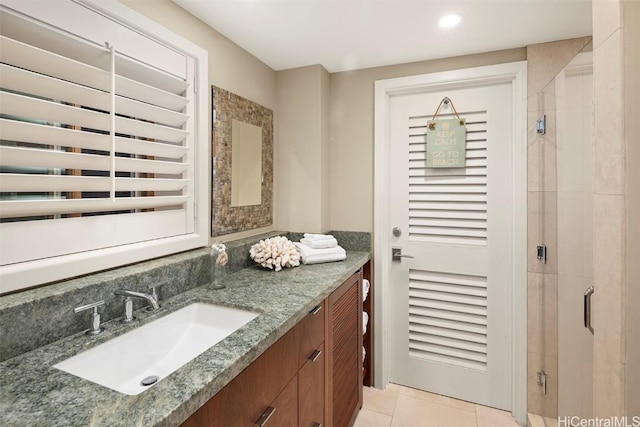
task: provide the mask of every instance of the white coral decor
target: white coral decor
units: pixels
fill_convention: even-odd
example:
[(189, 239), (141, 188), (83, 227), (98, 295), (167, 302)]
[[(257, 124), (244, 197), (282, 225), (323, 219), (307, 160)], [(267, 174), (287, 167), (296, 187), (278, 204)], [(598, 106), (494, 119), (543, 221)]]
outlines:
[(285, 267), (291, 268), (300, 265), (300, 255), (293, 243), (285, 237), (281, 236), (274, 237), (262, 240), (255, 244), (250, 249), (250, 255), (252, 259), (263, 267), (278, 271)]

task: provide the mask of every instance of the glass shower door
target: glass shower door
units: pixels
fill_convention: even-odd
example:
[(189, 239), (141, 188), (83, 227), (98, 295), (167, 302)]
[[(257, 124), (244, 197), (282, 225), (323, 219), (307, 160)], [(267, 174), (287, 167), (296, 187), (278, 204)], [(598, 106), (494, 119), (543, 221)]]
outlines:
[(571, 425), (571, 416), (586, 419), (593, 417), (593, 333), (584, 326), (584, 291), (591, 286), (593, 278), (592, 197), (593, 70), (592, 63), (592, 52), (584, 52), (577, 55), (555, 78), (557, 189), (557, 200), (558, 296), (558, 418), (568, 420), (562, 425)]

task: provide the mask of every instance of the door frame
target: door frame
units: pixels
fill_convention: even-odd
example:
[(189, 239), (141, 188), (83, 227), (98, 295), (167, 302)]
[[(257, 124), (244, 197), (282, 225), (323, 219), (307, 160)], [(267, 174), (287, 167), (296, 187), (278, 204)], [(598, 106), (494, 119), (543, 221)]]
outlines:
[(527, 409), (527, 197), (527, 61), (516, 62), (380, 80), (375, 82), (374, 133), (374, 234), (373, 238), (374, 268), (374, 283), (378, 285), (374, 308), (376, 315), (374, 319), (375, 364), (374, 369), (375, 387), (383, 389), (388, 385), (388, 351), (389, 305), (385, 304), (391, 291), (387, 284), (390, 270), (391, 256), (385, 250), (390, 247), (390, 216), (387, 202), (391, 193), (389, 182), (389, 155), (390, 151), (389, 120), (390, 97), (444, 90), (450, 87), (467, 88), (499, 83), (511, 83), (513, 100), (513, 140), (515, 145), (512, 153), (513, 175), (513, 206), (512, 215), (514, 228), (512, 244), (514, 259), (511, 277), (514, 284), (512, 304), (513, 333), (512, 346), (512, 413), (519, 424), (526, 425)]

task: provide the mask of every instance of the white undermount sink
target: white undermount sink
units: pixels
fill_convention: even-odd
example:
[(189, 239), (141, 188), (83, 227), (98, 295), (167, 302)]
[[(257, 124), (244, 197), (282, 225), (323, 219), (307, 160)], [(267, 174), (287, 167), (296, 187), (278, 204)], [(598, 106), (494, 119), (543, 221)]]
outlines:
[[(53, 367), (128, 395), (137, 395), (184, 365), (258, 316), (256, 313), (243, 310), (204, 303), (194, 303), (106, 342), (98, 346), (58, 363)], [(148, 378), (149, 385), (142, 385), (142, 381)]]

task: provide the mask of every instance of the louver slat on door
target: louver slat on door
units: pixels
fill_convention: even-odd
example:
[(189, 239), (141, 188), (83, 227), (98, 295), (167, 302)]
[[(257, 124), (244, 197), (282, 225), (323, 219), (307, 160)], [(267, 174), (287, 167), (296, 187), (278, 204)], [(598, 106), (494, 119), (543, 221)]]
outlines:
[(487, 288), (486, 277), (482, 277), (417, 270), (409, 270), (409, 354), (413, 357), (485, 371), (487, 367)]
[(426, 168), (426, 140), (427, 124), (431, 117), (421, 116), (409, 117), (409, 239), (414, 241), (470, 245), (487, 245), (487, 112), (462, 112), (461, 116), (466, 117), (467, 123), (466, 168), (430, 169)]

